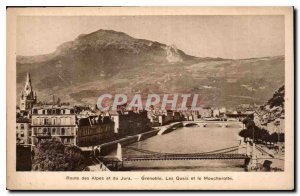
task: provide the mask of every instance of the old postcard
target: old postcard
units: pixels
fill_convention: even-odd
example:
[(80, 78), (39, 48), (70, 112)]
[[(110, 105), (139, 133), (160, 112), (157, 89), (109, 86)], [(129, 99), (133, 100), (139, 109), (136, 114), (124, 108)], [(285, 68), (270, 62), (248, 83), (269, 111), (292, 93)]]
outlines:
[(7, 188), (11, 190), (294, 190), (294, 88), (293, 7), (86, 7), (76, 8), (61, 7), (57, 8), (7, 8)]

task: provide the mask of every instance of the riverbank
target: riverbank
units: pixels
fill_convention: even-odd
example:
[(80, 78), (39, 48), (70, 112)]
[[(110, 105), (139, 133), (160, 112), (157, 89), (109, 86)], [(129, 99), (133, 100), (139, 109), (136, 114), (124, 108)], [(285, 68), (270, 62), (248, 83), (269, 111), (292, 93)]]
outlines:
[[(284, 171), (284, 163), (285, 153), (281, 152), (278, 152), (273, 149), (270, 149), (263, 145), (259, 144), (260, 145), (256, 145), (258, 151), (255, 153), (257, 157), (262, 159), (264, 162), (264, 160), (268, 160), (272, 162), (271, 166), (270, 167), (271, 171)], [(262, 160), (260, 163), (261, 164), (263, 164)]]
[(175, 123), (171, 123), (167, 125), (161, 126), (160, 130), (157, 135), (161, 135), (169, 133), (177, 129), (178, 128), (179, 128), (183, 127), (183, 123), (181, 122), (173, 122)]
[[(155, 136), (161, 130), (156, 128), (155, 128), (149, 131), (131, 136), (127, 136), (123, 138), (119, 139), (109, 142), (102, 144), (98, 146), (94, 147), (94, 150), (97, 149), (99, 150), (101, 156), (105, 156), (109, 154), (113, 151), (117, 149), (118, 142), (119, 143), (123, 146), (124, 146), (137, 142), (147, 139), (147, 138)], [(93, 147), (82, 147), (84, 148), (80, 148), (84, 151), (91, 151), (92, 153), (93, 149)]]

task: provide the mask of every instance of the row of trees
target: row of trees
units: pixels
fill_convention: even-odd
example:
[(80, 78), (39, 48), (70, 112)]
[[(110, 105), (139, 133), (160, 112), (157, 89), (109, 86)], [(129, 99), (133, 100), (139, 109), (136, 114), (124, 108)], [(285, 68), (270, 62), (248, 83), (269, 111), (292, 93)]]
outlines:
[(271, 134), (266, 130), (261, 128), (257, 127), (253, 121), (253, 120), (247, 118), (243, 120), (243, 124), (244, 123), (246, 128), (242, 130), (239, 132), (239, 136), (243, 137), (245, 141), (246, 139), (247, 138), (254, 139), (254, 142), (259, 143), (271, 143), (284, 142), (284, 133), (281, 133), (279, 134), (275, 132)]

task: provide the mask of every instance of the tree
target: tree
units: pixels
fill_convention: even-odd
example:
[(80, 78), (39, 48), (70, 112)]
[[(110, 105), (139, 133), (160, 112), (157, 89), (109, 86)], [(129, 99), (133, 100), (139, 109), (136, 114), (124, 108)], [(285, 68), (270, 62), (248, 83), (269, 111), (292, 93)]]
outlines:
[(270, 142), (270, 135), (267, 130), (263, 129), (261, 129), (261, 140), (265, 142)]
[(65, 146), (60, 142), (53, 139), (51, 140), (42, 140), (37, 146), (34, 150), (34, 154), (35, 154), (34, 158), (32, 162), (32, 170), (37, 171), (81, 171), (85, 169), (87, 165), (86, 160), (81, 151), (78, 147), (74, 146)]
[(279, 142), (278, 141), (278, 134), (275, 132), (271, 134), (270, 138), (270, 142), (275, 143)]
[(285, 140), (285, 134), (284, 133), (280, 133), (279, 136), (279, 142), (284, 142)]
[(254, 141), (259, 141), (268, 142), (270, 140), (270, 136), (267, 130), (263, 129), (260, 128), (256, 126), (253, 120), (249, 118), (247, 118), (243, 120), (243, 122), (245, 125), (246, 129), (241, 130), (239, 134), (239, 135), (245, 139), (247, 138), (254, 139)]
[(249, 134), (249, 133), (248, 129), (244, 129), (239, 132), (239, 136), (244, 138), (244, 140), (249, 137), (250, 137)]

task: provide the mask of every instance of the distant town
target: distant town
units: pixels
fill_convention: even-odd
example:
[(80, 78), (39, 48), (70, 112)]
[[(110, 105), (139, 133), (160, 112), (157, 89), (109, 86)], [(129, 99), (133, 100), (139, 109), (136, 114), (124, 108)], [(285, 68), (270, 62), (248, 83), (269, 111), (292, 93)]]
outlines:
[[(148, 110), (140, 110), (138, 109), (126, 110), (126, 104), (117, 106), (117, 110), (104, 112), (99, 110), (96, 106), (69, 105), (53, 95), (52, 101), (47, 103), (38, 101), (38, 96), (32, 86), (30, 73), (27, 73), (26, 81), (24, 81), (24, 88), (21, 94), (19, 106), (17, 106), (16, 121), (17, 166), (17, 170), (32, 170), (31, 159), (35, 156), (34, 149), (40, 143), (44, 141), (54, 140), (60, 142), (66, 146), (76, 146), (86, 153), (95, 153), (95, 150), (102, 155), (106, 155), (105, 148), (99, 148), (108, 144), (116, 144), (121, 140), (130, 136), (143, 135), (151, 136), (178, 125), (177, 123), (189, 122), (184, 125), (193, 125), (192, 122), (201, 122), (201, 126), (205, 126), (210, 122), (226, 122), (219, 125), (223, 127), (229, 126), (229, 122), (242, 122), (244, 131), (248, 128), (245, 119), (249, 119), (255, 123), (255, 127), (260, 130), (266, 130), (269, 136), (269, 139), (254, 138), (254, 135), (250, 136), (244, 136), (249, 138), (253, 137), (253, 141), (271, 143), (284, 142), (284, 139), (279, 138), (285, 131), (285, 126), (284, 107), (277, 106), (267, 107), (245, 104), (237, 106), (236, 110), (228, 110), (224, 107), (205, 107), (195, 110), (189, 106), (186, 111), (168, 110), (164, 110), (156, 109), (154, 105)], [(271, 138), (273, 133), (277, 134), (277, 140)], [(240, 134), (241, 138), (244, 135)]]

